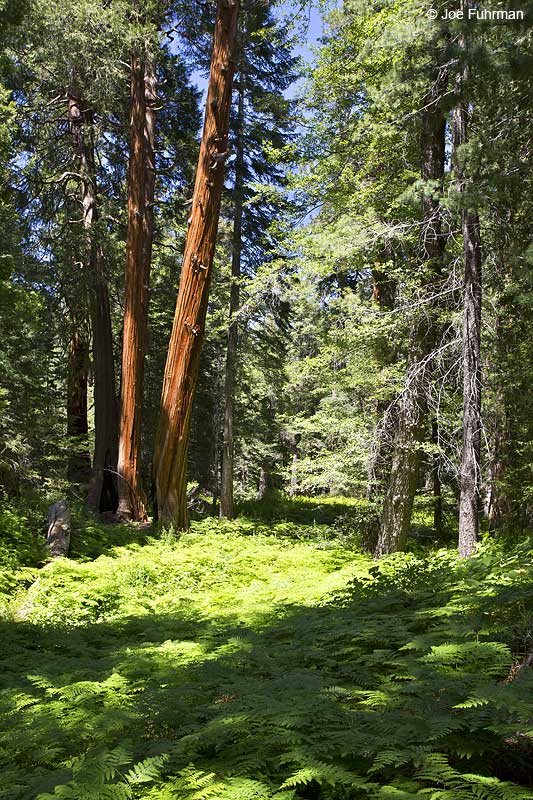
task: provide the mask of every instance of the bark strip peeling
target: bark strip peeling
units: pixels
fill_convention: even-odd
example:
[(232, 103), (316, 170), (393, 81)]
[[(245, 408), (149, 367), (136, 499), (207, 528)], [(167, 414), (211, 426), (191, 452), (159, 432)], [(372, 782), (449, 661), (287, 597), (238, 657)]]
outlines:
[(126, 255), (125, 313), (124, 318), (120, 428), (118, 463), (119, 482), (118, 486), (119, 498), (118, 514), (122, 517), (142, 521), (147, 520), (146, 503), (141, 476), (141, 428), (145, 357), (153, 228), (153, 208), (155, 181), (155, 163), (154, 159), (155, 131), (156, 78), (153, 65), (144, 63), (137, 57), (133, 57), (131, 64), (131, 93), (130, 160), (128, 190), (128, 227)]
[(187, 238), (173, 327), (170, 340), (163, 386), (159, 426), (156, 441), (153, 470), (159, 519), (168, 522), (172, 520), (178, 529), (186, 529), (188, 525), (186, 493), (188, 440), (193, 399), (196, 383), (208, 301), (209, 288), (218, 224), (225, 162), (229, 154), (228, 145), (229, 116), (231, 104), (235, 45), (239, 4), (234, 0), (218, 0), (214, 38), (204, 124)]

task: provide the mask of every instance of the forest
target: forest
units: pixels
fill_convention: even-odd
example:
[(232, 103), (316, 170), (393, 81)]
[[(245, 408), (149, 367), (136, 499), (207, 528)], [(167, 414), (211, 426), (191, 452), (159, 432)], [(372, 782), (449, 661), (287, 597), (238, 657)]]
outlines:
[(290, 0), (0, 0), (0, 800), (533, 800), (533, 272), (532, 215), (533, 5), (520, 0)]

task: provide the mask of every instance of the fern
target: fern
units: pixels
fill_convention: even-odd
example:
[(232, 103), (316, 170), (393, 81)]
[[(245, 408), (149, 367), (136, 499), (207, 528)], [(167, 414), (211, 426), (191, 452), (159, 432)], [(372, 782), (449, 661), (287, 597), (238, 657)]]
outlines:
[(142, 547), (120, 548), (96, 562), (55, 564), (30, 591), (33, 609), (27, 622), (5, 624), (5, 653), (0, 674), (0, 708), (10, 728), (0, 735), (0, 760), (4, 761), (1, 800), (68, 798), (79, 800), (287, 800), (311, 796), (326, 800), (428, 800), (527, 800), (530, 796), (533, 669), (519, 667), (533, 635), (532, 591), (533, 555), (524, 545), (504, 554), (494, 545), (485, 548), (466, 565), (444, 551), (427, 557), (395, 556), (376, 565), (360, 554), (321, 543), (316, 532), (304, 539), (273, 537), (259, 524), (253, 537), (237, 524), (205, 522), (179, 540), (148, 541)]
[(148, 758), (134, 765), (124, 776), (126, 781), (133, 785), (152, 782), (158, 779), (164, 766), (169, 758), (165, 755)]

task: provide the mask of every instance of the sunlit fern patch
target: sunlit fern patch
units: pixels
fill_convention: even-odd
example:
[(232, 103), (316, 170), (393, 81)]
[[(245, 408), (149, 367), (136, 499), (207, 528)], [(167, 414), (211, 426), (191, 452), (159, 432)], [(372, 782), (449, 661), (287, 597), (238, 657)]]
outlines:
[(167, 535), (117, 547), (93, 561), (63, 560), (46, 569), (23, 597), (17, 597), (3, 625), (2, 709), (5, 726), (1, 740), (3, 773), (1, 799), (66, 797), (78, 800), (108, 798), (228, 798), (321, 799), (429, 797), (440, 800), (497, 800), (532, 797), (532, 671), (525, 664), (533, 630), (533, 559), (528, 543), (506, 552), (487, 544), (469, 564), (458, 563), (453, 552), (441, 550), (423, 559), (404, 553), (375, 564), (366, 556), (331, 541), (326, 531), (298, 539), (264, 523), (242, 520), (232, 524), (206, 520), (179, 538)]

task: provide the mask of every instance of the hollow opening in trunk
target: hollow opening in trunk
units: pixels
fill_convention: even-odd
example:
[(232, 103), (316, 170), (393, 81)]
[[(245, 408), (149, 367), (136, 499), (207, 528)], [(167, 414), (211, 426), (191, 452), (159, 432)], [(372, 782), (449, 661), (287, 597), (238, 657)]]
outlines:
[(117, 490), (114, 476), (105, 468), (103, 472), (102, 486), (100, 495), (99, 508), (99, 513), (109, 512), (116, 513), (118, 506), (118, 492)]

